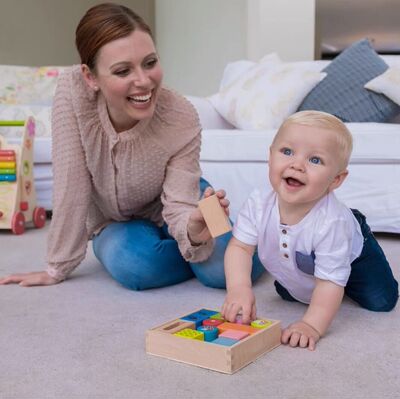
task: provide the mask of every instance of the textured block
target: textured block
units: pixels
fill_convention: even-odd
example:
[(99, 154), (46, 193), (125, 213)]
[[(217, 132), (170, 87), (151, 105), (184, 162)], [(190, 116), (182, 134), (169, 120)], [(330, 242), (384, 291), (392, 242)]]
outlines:
[(249, 336), (249, 333), (245, 331), (233, 330), (227, 330), (222, 333), (218, 336), (221, 338), (221, 337), (228, 338), (236, 340), (240, 340), (245, 338)]
[(223, 323), (224, 322), (223, 320), (215, 319), (209, 318), (211, 319), (207, 319), (202, 322), (203, 326), (213, 326), (215, 327)]
[(251, 322), (251, 326), (255, 328), (262, 329), (262, 328), (266, 328), (272, 325), (273, 322), (270, 320), (263, 319), (259, 319)]
[(217, 237), (228, 232), (232, 229), (230, 221), (223, 208), (220, 204), (218, 198), (215, 194), (211, 196), (203, 199), (198, 203), (199, 208), (202, 213), (208, 228), (212, 237)]
[(201, 310), (185, 316), (180, 319), (183, 320), (195, 323), (197, 329), (201, 324), (202, 326), (202, 322), (218, 312), (205, 309), (201, 309)]
[(182, 330), (177, 332), (172, 335), (178, 336), (183, 338), (192, 339), (203, 341), (204, 339), (204, 334), (203, 332), (191, 329), (184, 329)]

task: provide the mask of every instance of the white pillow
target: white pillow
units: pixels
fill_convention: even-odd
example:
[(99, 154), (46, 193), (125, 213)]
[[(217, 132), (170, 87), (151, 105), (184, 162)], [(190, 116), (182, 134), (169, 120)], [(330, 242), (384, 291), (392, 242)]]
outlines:
[(216, 109), (226, 120), (239, 129), (256, 130), (278, 128), (287, 117), (295, 112), (307, 94), (325, 77), (326, 73), (320, 72), (321, 65), (316, 66), (313, 62), (305, 62), (283, 63), (275, 53), (266, 56), (258, 63), (241, 65), (243, 72), (238, 74), (236, 70), (233, 74), (231, 65), (226, 72), (231, 74), (230, 78), (223, 77), (219, 93), (213, 95), (209, 99)]
[(379, 75), (365, 84), (364, 87), (367, 89), (384, 95), (397, 104), (400, 105), (400, 64), (388, 68), (383, 74)]

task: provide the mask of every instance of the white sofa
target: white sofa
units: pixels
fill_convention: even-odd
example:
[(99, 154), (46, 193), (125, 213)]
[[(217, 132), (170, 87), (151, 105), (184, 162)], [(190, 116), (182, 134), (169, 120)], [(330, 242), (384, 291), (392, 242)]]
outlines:
[[(348, 123), (347, 125), (354, 137), (354, 148), (349, 167), (349, 177), (337, 191), (338, 197), (349, 206), (358, 209), (365, 214), (373, 231), (380, 232), (400, 233), (400, 123)], [(216, 188), (224, 188), (231, 203), (231, 216), (234, 221), (241, 206), (253, 188), (268, 184), (268, 162), (269, 147), (277, 129), (258, 131), (246, 131), (236, 129), (221, 117), (206, 98), (188, 97), (197, 110), (203, 127), (202, 137), (201, 166), (205, 178)]]
[[(365, 213), (373, 230), (379, 232), (400, 233), (400, 117), (393, 123), (351, 123), (347, 125), (354, 136), (354, 149), (350, 163), (350, 175), (337, 193), (340, 199), (349, 206), (356, 208)], [(201, 165), (204, 177), (215, 187), (225, 189), (231, 202), (231, 216), (234, 221), (242, 204), (253, 188), (268, 184), (268, 148), (277, 129), (257, 130), (238, 130), (220, 116), (208, 99), (188, 96), (198, 112), (203, 127), (202, 138)], [(48, 210), (52, 209), (51, 201), (52, 189), (50, 113), (51, 109), (51, 97), (54, 92), (57, 75), (63, 69), (51, 67), (43, 68), (6, 67), (5, 73), (0, 67), (0, 87), (8, 72), (10, 82), (0, 88), (0, 119), (22, 119), (29, 115), (35, 116), (39, 127), (34, 146), (35, 180), (38, 204)], [(5, 134), (9, 142), (19, 142), (18, 134), (3, 129), (0, 134)], [(317, 61), (319, 70), (327, 63)], [(33, 97), (37, 104), (29, 105), (23, 102), (32, 101)], [(35, 96), (40, 88), (42, 96)], [(19, 84), (21, 77), (24, 81), (24, 85)]]

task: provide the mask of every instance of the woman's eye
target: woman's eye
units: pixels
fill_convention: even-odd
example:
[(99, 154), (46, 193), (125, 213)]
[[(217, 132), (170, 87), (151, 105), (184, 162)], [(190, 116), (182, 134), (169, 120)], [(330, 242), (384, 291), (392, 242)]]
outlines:
[(293, 153), (291, 149), (287, 148), (283, 148), (282, 151), (283, 154), (289, 156), (293, 154), (291, 153)]
[(322, 160), (318, 157), (311, 157), (310, 160), (311, 163), (316, 164), (321, 164), (322, 162)]
[(146, 67), (145, 68), (149, 69), (153, 68), (157, 63), (158, 61), (157, 59), (154, 59), (147, 61), (144, 66)]
[(127, 76), (129, 73), (129, 69), (121, 69), (123, 70), (118, 70), (114, 72), (115, 75), (120, 76)]

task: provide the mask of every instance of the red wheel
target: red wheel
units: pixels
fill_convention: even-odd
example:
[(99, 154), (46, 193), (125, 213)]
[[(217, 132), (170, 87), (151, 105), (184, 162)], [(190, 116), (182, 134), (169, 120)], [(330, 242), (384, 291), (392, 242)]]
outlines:
[(41, 228), (45, 225), (46, 219), (46, 213), (44, 208), (40, 207), (35, 207), (34, 211), (33, 212), (33, 222), (35, 227), (37, 228)]
[(12, 218), (11, 227), (13, 233), (17, 235), (20, 235), (24, 233), (25, 229), (25, 218), (22, 212), (15, 212)]

